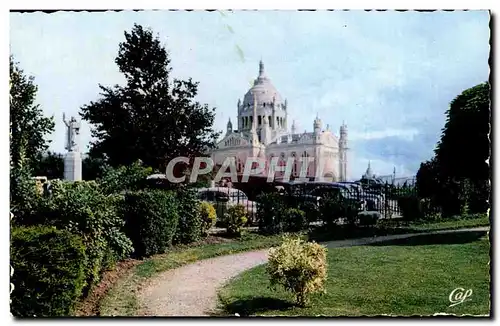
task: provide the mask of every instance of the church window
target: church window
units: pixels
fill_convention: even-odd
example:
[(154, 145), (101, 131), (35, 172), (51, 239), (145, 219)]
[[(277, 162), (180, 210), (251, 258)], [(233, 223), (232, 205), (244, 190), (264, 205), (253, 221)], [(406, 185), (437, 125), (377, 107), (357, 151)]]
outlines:
[(266, 103), (264, 101), (263, 105), (264, 109), (266, 107)]
[(253, 125), (253, 116), (251, 116), (250, 119), (250, 124)]
[(272, 118), (271, 116), (268, 117), (270, 127), (272, 122), (272, 120), (271, 122)]
[(241, 119), (242, 128), (243, 127), (245, 127), (245, 120), (243, 116)]
[(259, 114), (258, 119), (258, 125), (260, 126), (262, 123), (262, 118)]
[(278, 118), (277, 116), (276, 121), (278, 128), (280, 126), (279, 121), (279, 117)]

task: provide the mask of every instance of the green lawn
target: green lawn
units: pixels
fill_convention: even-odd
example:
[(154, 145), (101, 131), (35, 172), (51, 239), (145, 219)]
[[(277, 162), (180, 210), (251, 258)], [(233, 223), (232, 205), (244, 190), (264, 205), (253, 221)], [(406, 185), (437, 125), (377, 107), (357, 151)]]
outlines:
[[(244, 273), (233, 280), (220, 291), (219, 296), (222, 314), (260, 315), (309, 316), (354, 316), (377, 315), (431, 315), (435, 313), (489, 315), (489, 241), (482, 231), (469, 233), (438, 235), (429, 235), (375, 245), (345, 248), (329, 248), (328, 253), (328, 277), (326, 285), (327, 293), (312, 295), (310, 307), (302, 308), (293, 306), (292, 296), (281, 290), (271, 290), (264, 266), (259, 266)], [(449, 294), (458, 287), (472, 289), (473, 293), (468, 301), (450, 308)]]
[[(231, 242), (223, 243), (205, 244), (193, 247), (178, 247), (164, 254), (154, 256), (145, 260), (121, 277), (110, 289), (99, 302), (99, 315), (104, 316), (135, 316), (140, 308), (135, 294), (146, 281), (164, 271), (203, 259), (245, 251), (266, 248), (276, 245), (281, 241), (281, 235), (273, 236), (264, 236), (249, 232), (240, 239), (235, 239)], [(486, 218), (464, 220), (413, 225), (395, 228), (389, 225), (372, 228), (362, 228), (350, 233), (340, 228), (335, 231), (327, 231), (319, 230), (311, 233), (306, 237), (317, 242), (362, 237), (400, 233), (406, 233), (423, 232), (432, 230), (479, 226), (488, 225), (490, 221)]]
[(447, 220), (440, 222), (427, 223), (415, 224), (411, 226), (411, 229), (418, 231), (426, 231), (452, 229), (456, 229), (477, 227), (484, 226), (489, 226), (490, 222), (489, 217), (485, 215), (479, 218), (467, 219), (457, 219)]

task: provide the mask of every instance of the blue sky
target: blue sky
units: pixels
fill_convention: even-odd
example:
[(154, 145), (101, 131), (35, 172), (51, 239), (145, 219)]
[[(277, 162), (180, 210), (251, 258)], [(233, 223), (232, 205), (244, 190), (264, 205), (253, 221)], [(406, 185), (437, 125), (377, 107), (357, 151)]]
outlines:
[[(64, 152), (64, 128), (61, 112), (77, 116), (80, 107), (98, 98), (98, 84), (109, 85), (120, 84), (124, 81), (114, 62), (124, 30), (130, 30), (135, 23), (152, 28), (169, 51), (175, 78), (191, 78), (200, 82), (198, 101), (217, 108), (216, 129), (224, 130), (228, 117), (235, 118), (237, 101), (243, 97), (258, 72), (258, 60), (263, 59), (267, 74), (283, 97), (288, 99), (290, 119), (295, 119), (300, 131), (312, 129), (312, 122), (316, 114), (336, 132), (343, 120), (348, 125), (350, 146), (350, 176), (355, 179), (363, 173), (370, 159), (375, 174), (391, 174), (394, 166), (399, 176), (413, 175), (421, 162), (430, 158), (445, 122), (445, 112), (450, 101), (462, 91), (488, 79), (489, 73), (489, 13), (485, 11), (451, 12), (386, 12), (340, 11), (328, 12), (262, 11), (210, 12), (159, 11), (83, 13), (65, 12), (53, 13), (10, 14), (10, 50), (26, 73), (34, 76), (39, 89), (37, 101), (47, 115), (55, 115), (57, 128), (50, 137), (52, 150)], [(83, 121), (80, 142), (84, 149), (90, 140), (90, 127)]]

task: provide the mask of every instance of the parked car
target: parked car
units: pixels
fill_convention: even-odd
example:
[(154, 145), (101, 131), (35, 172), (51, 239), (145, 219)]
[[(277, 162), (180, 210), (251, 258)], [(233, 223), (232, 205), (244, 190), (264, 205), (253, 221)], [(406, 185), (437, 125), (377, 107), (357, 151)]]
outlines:
[(366, 210), (371, 211), (379, 211), (384, 210), (385, 202), (385, 196), (381, 192), (367, 191), (360, 183), (354, 182), (338, 182), (341, 184), (352, 189), (354, 193), (358, 196), (358, 198), (366, 201)]
[(248, 214), (249, 223), (253, 223), (256, 215), (257, 209), (257, 203), (249, 200), (246, 194), (242, 191), (234, 188), (220, 187), (214, 187), (210, 188), (202, 188), (198, 189), (198, 196), (199, 200), (206, 201), (214, 205), (216, 209), (218, 218), (225, 213), (228, 207), (239, 204), (244, 206)]
[(311, 203), (318, 207), (322, 198), (329, 194), (335, 194), (341, 196), (342, 199), (357, 204), (360, 210), (364, 210), (366, 204), (364, 199), (359, 197), (349, 186), (332, 182), (318, 182), (314, 181), (300, 182), (296, 182), (281, 183), (286, 191), (287, 199), (293, 204), (298, 206), (305, 203)]

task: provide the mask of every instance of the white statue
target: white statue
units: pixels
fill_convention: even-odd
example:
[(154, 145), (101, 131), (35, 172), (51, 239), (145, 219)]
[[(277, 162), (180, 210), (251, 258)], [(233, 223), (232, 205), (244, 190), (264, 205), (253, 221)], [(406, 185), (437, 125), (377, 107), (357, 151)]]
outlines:
[(76, 136), (79, 135), (80, 127), (80, 122), (78, 121), (72, 116), (69, 121), (67, 121), (64, 112), (63, 115), (63, 121), (65, 124), (67, 128), (66, 133), (66, 146), (65, 148), (70, 152), (78, 151), (78, 148)]

